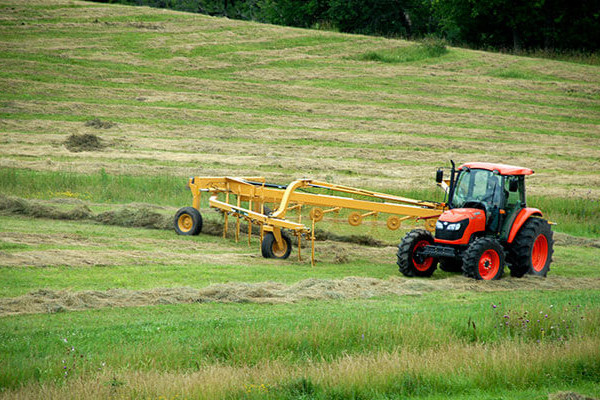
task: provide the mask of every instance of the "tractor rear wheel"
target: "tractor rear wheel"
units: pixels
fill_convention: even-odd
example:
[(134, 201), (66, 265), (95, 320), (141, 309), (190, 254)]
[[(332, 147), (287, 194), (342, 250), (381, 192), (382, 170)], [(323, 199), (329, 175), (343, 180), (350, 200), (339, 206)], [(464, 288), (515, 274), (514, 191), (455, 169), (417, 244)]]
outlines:
[(492, 238), (479, 238), (471, 243), (463, 255), (463, 264), (462, 269), (465, 276), (480, 280), (495, 280), (500, 279), (503, 273), (505, 259), (504, 250), (501, 244), (496, 240)]
[(509, 250), (509, 259), (511, 272), (511, 276), (520, 277), (527, 273), (534, 275), (545, 277), (550, 268), (553, 252), (553, 233), (548, 222), (540, 218), (530, 218), (525, 222), (516, 236)]
[(457, 259), (449, 258), (441, 258), (440, 261), (439, 265), (440, 269), (446, 272), (462, 272), (462, 259), (458, 258)]
[(283, 247), (278, 245), (274, 235), (272, 232), (267, 232), (263, 238), (261, 246), (261, 252), (263, 257), (266, 258), (287, 259), (291, 252), (292, 247), (292, 243), (291, 239), (288, 235), (283, 232), (281, 234), (283, 241)]
[(198, 235), (202, 228), (203, 222), (202, 217), (199, 211), (193, 207), (185, 207), (178, 210), (174, 218), (174, 228), (177, 234), (182, 235)]
[(406, 276), (411, 277), (430, 277), (437, 267), (438, 260), (433, 257), (421, 257), (419, 253), (425, 246), (434, 244), (434, 240), (432, 236), (428, 231), (421, 229), (415, 229), (408, 233), (404, 238), (398, 247), (397, 260), (397, 264), (401, 273)]

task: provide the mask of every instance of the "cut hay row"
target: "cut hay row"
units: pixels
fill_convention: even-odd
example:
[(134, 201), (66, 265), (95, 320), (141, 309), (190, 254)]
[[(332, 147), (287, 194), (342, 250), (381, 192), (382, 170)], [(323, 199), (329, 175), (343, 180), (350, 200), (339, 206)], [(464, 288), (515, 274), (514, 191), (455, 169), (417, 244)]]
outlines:
[(307, 279), (291, 285), (276, 282), (236, 283), (214, 284), (204, 288), (179, 287), (144, 290), (113, 289), (105, 291), (78, 291), (41, 289), (21, 296), (0, 298), (0, 317), (24, 314), (53, 313), (113, 307), (135, 307), (156, 305), (215, 302), (220, 303), (243, 303), (276, 304), (294, 303), (304, 300), (361, 299), (385, 296), (419, 296), (433, 291), (484, 293), (524, 290), (587, 290), (600, 288), (600, 278), (579, 278), (551, 277), (543, 279), (533, 277), (521, 278), (506, 278), (493, 285), (486, 282), (476, 282), (468, 278), (458, 276), (441, 280), (417, 281), (399, 277), (384, 280), (372, 278), (351, 277), (335, 280)]

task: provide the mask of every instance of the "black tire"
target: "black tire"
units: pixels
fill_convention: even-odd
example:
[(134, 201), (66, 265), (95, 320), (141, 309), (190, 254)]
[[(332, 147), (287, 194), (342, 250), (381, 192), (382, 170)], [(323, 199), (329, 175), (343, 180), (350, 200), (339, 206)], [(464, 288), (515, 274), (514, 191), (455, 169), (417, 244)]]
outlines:
[(509, 249), (509, 258), (511, 275), (515, 277), (521, 277), (527, 273), (538, 276), (547, 276), (552, 260), (554, 239), (550, 224), (546, 220), (534, 217), (527, 220), (520, 229)]
[(174, 228), (177, 234), (182, 235), (198, 235), (202, 228), (203, 222), (202, 217), (199, 211), (193, 207), (185, 207), (178, 210), (174, 218)]
[(439, 264), (439, 268), (442, 270), (446, 272), (462, 272), (462, 259), (458, 258), (457, 259), (447, 258), (441, 258)]
[(480, 280), (496, 280), (501, 278), (504, 270), (505, 259), (504, 248), (496, 239), (490, 238), (478, 238), (469, 245), (463, 255), (463, 264), (462, 269), (465, 276)]
[(263, 257), (266, 258), (287, 259), (291, 253), (292, 247), (292, 243), (291, 239), (288, 235), (283, 232), (281, 234), (284, 244), (284, 249), (278, 249), (274, 234), (271, 232), (267, 232), (263, 238), (261, 246), (261, 252)]
[(397, 263), (400, 272), (407, 277), (430, 277), (437, 267), (437, 258), (429, 257), (421, 261), (415, 259), (415, 253), (420, 248), (427, 244), (433, 244), (434, 240), (432, 236), (428, 231), (421, 229), (414, 229), (406, 235), (398, 246)]

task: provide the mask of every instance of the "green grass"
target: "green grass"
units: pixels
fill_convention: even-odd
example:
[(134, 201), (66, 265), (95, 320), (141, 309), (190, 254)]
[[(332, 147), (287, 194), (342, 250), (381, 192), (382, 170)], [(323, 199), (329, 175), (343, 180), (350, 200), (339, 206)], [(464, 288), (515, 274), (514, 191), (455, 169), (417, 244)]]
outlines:
[(431, 39), (418, 44), (405, 47), (401, 47), (369, 52), (363, 54), (358, 57), (359, 60), (370, 61), (374, 61), (388, 63), (401, 63), (418, 61), (433, 58), (440, 57), (448, 53), (445, 43), (440, 40)]
[[(592, 305), (598, 291), (567, 291), (542, 293), (524, 292), (517, 295), (505, 293), (490, 295), (464, 293), (449, 295), (430, 294), (421, 298), (357, 300), (322, 302), (305, 302), (294, 305), (230, 305), (208, 304), (116, 309), (49, 315), (36, 315), (4, 319), (0, 332), (2, 353), (7, 356), (0, 381), (5, 388), (36, 379), (42, 381), (60, 381), (65, 350), (72, 346), (85, 357), (75, 374), (89, 374), (103, 362), (115, 370), (125, 367), (144, 370), (167, 371), (192, 371), (208, 364), (239, 366), (255, 366), (267, 361), (284, 361), (288, 363), (302, 363), (312, 360), (331, 362), (345, 355), (357, 355), (406, 349), (418, 352), (454, 345), (512, 346), (513, 341), (535, 344), (539, 340), (548, 343), (573, 340), (580, 336), (598, 337), (598, 305)], [(514, 318), (526, 311), (543, 320), (524, 330), (519, 324), (504, 326), (508, 310)], [(576, 377), (577, 371), (564, 369), (561, 374), (572, 377), (576, 383), (597, 379), (599, 371), (590, 370), (591, 375)], [(540, 377), (533, 385), (541, 387), (550, 381)], [(541, 327), (552, 333), (543, 336)], [(24, 353), (30, 356), (24, 359), (19, 356)], [(486, 390), (493, 389), (492, 385), (486, 385)], [(558, 368), (549, 364), (548, 370)], [(495, 310), (491, 304), (500, 304)]]
[(122, 203), (137, 202), (161, 205), (182, 206), (191, 202), (191, 192), (186, 187), (188, 177), (115, 175), (101, 171), (97, 173), (86, 174), (63, 172), (40, 172), (5, 168), (0, 171), (0, 185), (3, 189), (3, 193), (29, 198), (50, 199), (56, 197), (61, 197), (59, 193), (70, 192), (73, 197), (100, 203)]

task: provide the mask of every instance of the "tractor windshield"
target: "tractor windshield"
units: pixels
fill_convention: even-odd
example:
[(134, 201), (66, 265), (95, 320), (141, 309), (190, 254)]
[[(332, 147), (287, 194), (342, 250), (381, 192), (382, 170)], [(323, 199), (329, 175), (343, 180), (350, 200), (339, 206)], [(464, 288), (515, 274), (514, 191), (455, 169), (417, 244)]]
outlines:
[(494, 206), (501, 207), (502, 203), (503, 193), (502, 176), (495, 174), (491, 171), (482, 169), (474, 169), (461, 171), (457, 181), (453, 197), (450, 204), (451, 208), (473, 207), (473, 203), (481, 203), (487, 207)]

